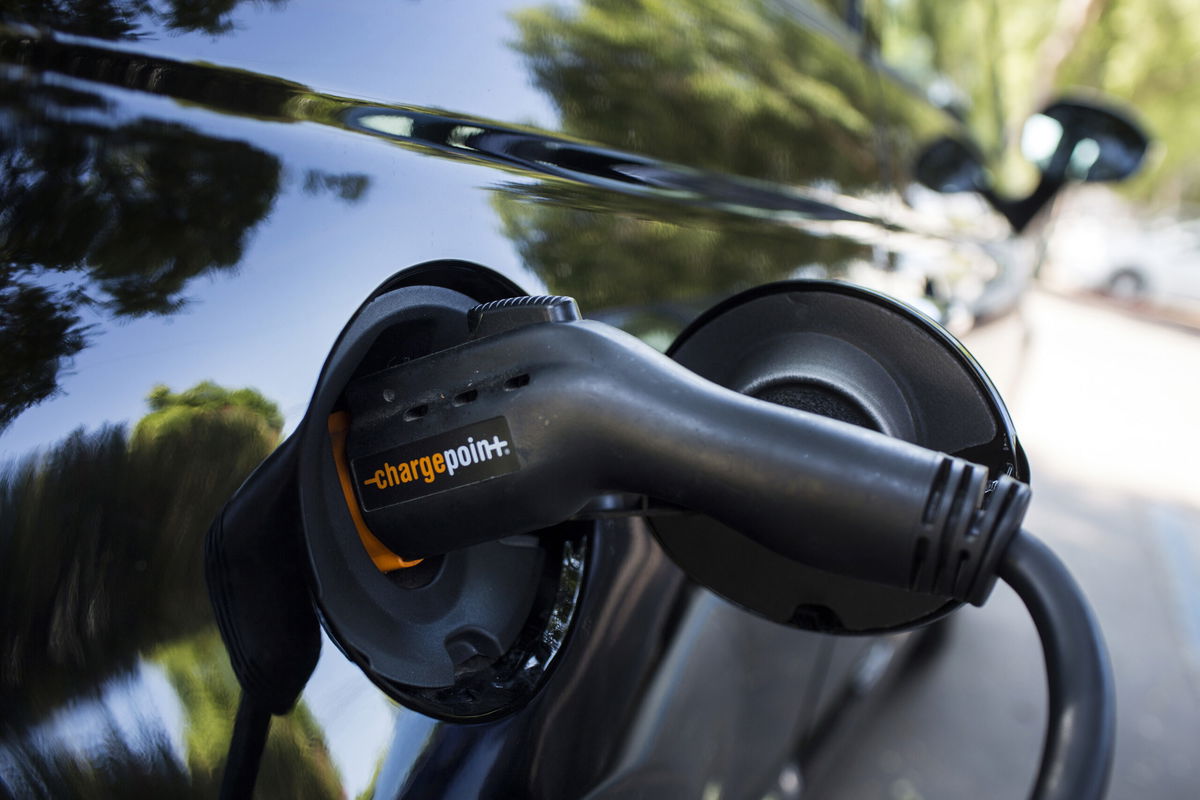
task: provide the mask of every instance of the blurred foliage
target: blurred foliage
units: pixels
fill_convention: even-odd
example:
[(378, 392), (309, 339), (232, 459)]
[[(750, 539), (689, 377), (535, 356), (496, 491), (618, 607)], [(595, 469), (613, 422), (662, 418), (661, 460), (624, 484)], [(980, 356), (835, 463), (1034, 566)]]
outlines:
[(997, 166), (1001, 179), (1011, 185), (1030, 182), (1031, 170), (1018, 153), (1019, 133), (1025, 119), (1060, 95), (1098, 93), (1127, 105), (1158, 143), (1158, 154), (1138, 177), (1118, 187), (1135, 198), (1161, 208), (1200, 201), (1200, 85), (1194, 78), (1200, 67), (1200, 0), (1066, 0), (1056, 3), (985, 0), (954, 4), (953, 12), (935, 0), (882, 0), (877, 8), (882, 26), (883, 60), (945, 100), (956, 86), (970, 126)]
[(154, 386), (146, 399), (151, 411), (139, 421), (134, 431), (134, 442), (147, 437), (156, 438), (169, 433), (184, 434), (197, 416), (219, 415), (232, 425), (246, 425), (257, 429), (264, 441), (275, 443), (283, 427), (284, 419), (277, 405), (252, 388), (229, 390), (210, 381), (204, 381), (181, 393), (174, 393), (166, 386), (161, 384)]
[[(564, 133), (679, 164), (786, 185), (818, 185), (831, 192), (876, 190), (881, 172), (881, 146), (868, 115), (873, 80), (833, 15), (822, 6), (808, 3), (781, 4), (760, 0), (732, 4), (702, 0), (590, 0), (579, 7), (537, 6), (513, 14), (520, 35), (513, 45), (525, 58), (536, 84), (558, 108)], [(837, 265), (862, 254), (862, 248), (839, 238), (820, 239), (776, 222), (731, 225), (717, 213), (703, 220), (676, 203), (656, 214), (640, 214), (636, 202), (611, 207), (548, 184), (523, 193), (515, 184), (494, 200), (504, 231), (516, 244), (526, 262), (560, 291), (572, 294), (590, 309), (643, 303), (649, 290), (670, 292), (673, 298), (709, 298), (745, 286), (783, 278), (805, 263)]]
[[(279, 430), (278, 409), (254, 390), (232, 392), (204, 383), (194, 389), (174, 396), (162, 386), (153, 395), (161, 405), (130, 441), (122, 426), (108, 426), (93, 433), (77, 432), (51, 449), (7, 466), (0, 474), (0, 703), (9, 722), (35, 718), (75, 697), (95, 695), (104, 679), (131, 670), (140, 654), (162, 642), (191, 635), (212, 623), (203, 577), (203, 539), (214, 515), (252, 469), (276, 446)], [(218, 398), (223, 393), (229, 402), (223, 406), (183, 405), (177, 398)]]
[[(245, 142), (204, 135), (180, 124), (142, 118), (114, 125), (102, 120), (115, 109), (102, 95), (54, 85), (43, 77), (12, 83), (0, 80), (0, 353), (0, 431), (26, 409), (54, 395), (74, 356), (86, 347), (106, 319), (176, 314), (186, 307), (188, 286), (201, 276), (233, 272), (240, 263), (254, 229), (267, 218), (284, 184), (284, 169), (276, 157)], [(361, 200), (368, 187), (367, 176), (307, 170), (299, 189), (309, 195), (328, 194), (346, 203)], [(76, 73), (105, 70), (105, 59), (75, 58)], [(211, 91), (211, 86), (190, 81), (193, 91)], [(281, 97), (291, 89), (272, 87)], [(236, 81), (224, 89), (236, 94)]]
[(217, 796), (218, 784), (192, 781), (176, 757), (170, 742), (161, 734), (133, 746), (123, 738), (111, 712), (106, 712), (108, 733), (101, 747), (105, 758), (94, 761), (82, 759), (76, 753), (62, 749), (47, 750), (38, 742), (27, 739), (0, 739), (0, 750), (17, 768), (0, 774), (0, 796), (33, 800), (57, 800), (61, 798), (94, 799), (109, 798), (169, 798), (173, 800), (209, 800)]
[[(515, 242), (525, 263), (535, 266), (539, 275), (558, 291), (574, 296), (588, 311), (626, 307), (647, 311), (645, 298), (656, 297), (663, 301), (710, 301), (715, 296), (785, 278), (804, 264), (820, 263), (834, 275), (851, 259), (864, 257), (863, 248), (840, 238), (815, 238), (803, 232), (776, 225), (715, 225), (679, 215), (670, 222), (618, 213), (601, 213), (591, 209), (533, 201), (514, 192), (497, 195), (493, 201), (505, 234)], [(676, 318), (669, 329), (677, 333), (699, 309), (680, 310), (663, 309), (664, 316)]]
[[(151, 409), (128, 438), (122, 426), (110, 426), (90, 434), (79, 431), (49, 450), (0, 470), (0, 709), (0, 751), (18, 771), (24, 794), (45, 797), (171, 796), (215, 797), (240, 690), (213, 621), (203, 577), (203, 541), (211, 520), (244, 478), (277, 444), (283, 419), (276, 405), (254, 389), (229, 390), (207, 380), (178, 394), (160, 384), (147, 397)], [(156, 740), (153, 727), (141, 732), (152, 739), (131, 747), (111, 720), (104, 742), (90, 744), (94, 754), (60, 750), (27, 734), (62, 709), (77, 708), (133, 674), (143, 659), (162, 666), (182, 705), (185, 716), (187, 770), (181, 768), (168, 742)], [(339, 798), (341, 784), (312, 713), (302, 705), (273, 724), (259, 780), (263, 797)], [(88, 714), (113, 715), (101, 704)]]
[(0, 369), (0, 432), (27, 408), (56, 393), (61, 375), (70, 359), (86, 346), (89, 326), (82, 323), (75, 309), (86, 300), (81, 290), (73, 288), (57, 291), (11, 275), (0, 266), (0, 353), (4, 354)]
[(94, 122), (56, 118), (60, 114), (109, 111), (109, 104), (98, 95), (43, 84), (19, 85), (0, 82), (0, 308), (0, 342), (7, 355), (0, 364), (0, 430), (27, 408), (53, 395), (72, 358), (86, 345), (98, 318), (172, 314), (183, 308), (185, 286), (200, 275), (233, 268), (241, 259), (249, 232), (266, 217), (280, 188), (279, 160), (248, 144), (201, 135), (181, 125), (143, 119), (111, 127)]
[(576, 9), (548, 5), (523, 9), (513, 15), (520, 35), (514, 45), (526, 58), (535, 84), (558, 106), (566, 132), (608, 145), (699, 168), (788, 183), (806, 183), (817, 177), (846, 191), (874, 184), (878, 180), (880, 154), (869, 115), (872, 76), (855, 55), (855, 40), (844, 35), (836, 18), (820, 6), (802, 2), (787, 5), (761, 0), (733, 4), (704, 0), (589, 0)]
[(305, 175), (303, 190), (308, 195), (319, 195), (325, 192), (332, 194), (345, 201), (356, 202), (364, 196), (369, 184), (369, 178), (361, 174), (333, 174), (325, 173), (319, 170), (308, 170)]
[[(231, 32), (234, 28), (230, 15), (245, 0), (54, 0), (7, 0), (0, 8), (0, 19), (12, 18), (64, 32), (104, 39), (123, 39), (140, 38), (151, 33), (145, 28), (161, 26), (172, 32), (200, 32), (215, 36)], [(266, 4), (277, 7), (286, 4), (287, 0), (256, 0), (256, 4)]]
[(81, 123), (26, 119), (20, 125), (5, 126), (0, 148), (0, 203), (4, 209), (4, 262), (8, 271), (87, 271), (91, 300), (115, 314), (129, 317), (176, 312), (184, 304), (181, 294), (188, 281), (207, 272), (233, 267), (242, 257), (248, 232), (267, 215), (278, 192), (281, 168), (276, 158), (243, 142), (206, 137), (178, 124), (145, 119), (112, 128)]
[[(231, 736), (240, 689), (216, 629), (211, 630), (161, 649), (152, 659), (164, 668), (185, 709), (185, 745), (191, 784), (211, 786), (215, 797)], [(341, 781), (330, 757), (321, 730), (307, 707), (300, 702), (287, 716), (273, 718), (259, 771), (257, 796), (298, 800), (324, 800), (341, 797)]]

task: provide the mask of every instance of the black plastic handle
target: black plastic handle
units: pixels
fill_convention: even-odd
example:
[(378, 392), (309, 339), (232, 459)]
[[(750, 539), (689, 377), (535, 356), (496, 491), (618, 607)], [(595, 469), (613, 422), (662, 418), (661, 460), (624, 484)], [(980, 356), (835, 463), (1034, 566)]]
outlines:
[[(572, 516), (599, 494), (630, 491), (712, 516), (784, 556), (821, 568), (881, 583), (982, 603), (994, 582), (992, 567), (1010, 536), (1018, 530), (1028, 499), (1027, 486), (1005, 478), (990, 492), (985, 468), (842, 422), (756, 400), (704, 380), (630, 336), (600, 323), (576, 321), (532, 324), (475, 341), (363, 378), (349, 387), (347, 396), (352, 425), (347, 448), (368, 527), (388, 546), (403, 557), (429, 556), (492, 539), (542, 529)], [(502, 440), (516, 459), (470, 449), (467, 467), (451, 452), (457, 443), (502, 430)], [(453, 460), (454, 477), (436, 471)], [(476, 469), (478, 481), (463, 476)]]

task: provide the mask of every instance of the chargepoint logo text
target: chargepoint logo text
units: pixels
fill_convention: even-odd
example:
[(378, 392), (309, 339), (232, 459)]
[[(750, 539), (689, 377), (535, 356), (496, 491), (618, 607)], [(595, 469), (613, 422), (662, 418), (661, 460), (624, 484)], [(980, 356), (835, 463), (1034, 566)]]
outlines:
[(373, 485), (380, 490), (418, 480), (432, 484), (442, 475), (454, 476), (457, 470), (488, 461), (497, 456), (509, 455), (511, 451), (509, 442), (496, 435), (489, 441), (478, 441), (473, 437), (467, 437), (465, 444), (394, 465), (386, 461), (364, 484)]
[(518, 470), (520, 466), (506, 421), (499, 417), (363, 457), (354, 459), (352, 466), (361, 506), (368, 511), (418, 498), (430, 494), (472, 484)]

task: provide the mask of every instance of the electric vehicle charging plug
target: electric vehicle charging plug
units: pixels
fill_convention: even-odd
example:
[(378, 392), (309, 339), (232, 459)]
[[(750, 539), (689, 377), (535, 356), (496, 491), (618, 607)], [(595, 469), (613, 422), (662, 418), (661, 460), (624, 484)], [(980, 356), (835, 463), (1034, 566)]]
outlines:
[[(646, 497), (628, 511), (664, 503), (710, 515), (779, 555), (835, 573), (977, 604), (984, 603), (998, 575), (1009, 581), (1029, 608), (1043, 642), (1050, 687), (1050, 719), (1042, 763), (1032, 796), (1040, 800), (1097, 800), (1104, 795), (1112, 755), (1114, 706), (1110, 670), (1102, 638), (1082, 593), (1053, 553), (1019, 529), (1030, 498), (1028, 486), (1004, 475), (989, 483), (986, 468), (835, 420), (755, 400), (702, 379), (637, 340), (602, 324), (582, 321), (568, 298), (521, 298), (478, 306), (468, 314), (474, 336), (464, 343), (350, 381), (341, 399), (351, 421), (345, 444), (345, 496), (371, 535), (408, 561), (548, 527), (568, 519), (613, 513), (605, 500), (620, 492)], [(295, 702), (319, 655), (318, 628), (304, 577), (294, 437), (256, 471), (218, 517), (207, 542), (206, 569), (217, 621), (244, 691), (221, 793), (223, 797), (249, 797), (271, 714), (284, 712)]]
[[(346, 450), (361, 515), (372, 534), (402, 558), (425, 558), (494, 539), (536, 531), (578, 516), (597, 496), (629, 492), (711, 516), (783, 556), (831, 572), (982, 605), (994, 584), (997, 558), (1019, 528), (1029, 500), (1029, 487), (1004, 475), (991, 483), (984, 467), (840, 421), (750, 398), (702, 379), (631, 336), (604, 324), (581, 320), (567, 298), (527, 298), (484, 305), (471, 312), (475, 330), (487, 333), (461, 345), (360, 378), (346, 388), (346, 403), (351, 421)], [(554, 313), (534, 314), (537, 302)]]

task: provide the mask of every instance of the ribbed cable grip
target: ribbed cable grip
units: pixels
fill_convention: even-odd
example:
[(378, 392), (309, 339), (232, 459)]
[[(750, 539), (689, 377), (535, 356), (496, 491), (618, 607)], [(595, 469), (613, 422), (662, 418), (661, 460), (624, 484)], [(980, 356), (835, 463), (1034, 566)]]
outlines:
[(1029, 501), (1030, 491), (1028, 486), (1004, 475), (990, 486), (987, 469), (979, 465), (947, 456), (939, 468), (929, 494), (922, 521), (925, 532), (915, 547), (909, 587), (914, 591), (950, 597), (979, 605), (985, 601), (995, 581), (994, 572), (999, 558), (1011, 537), (1018, 531)]

